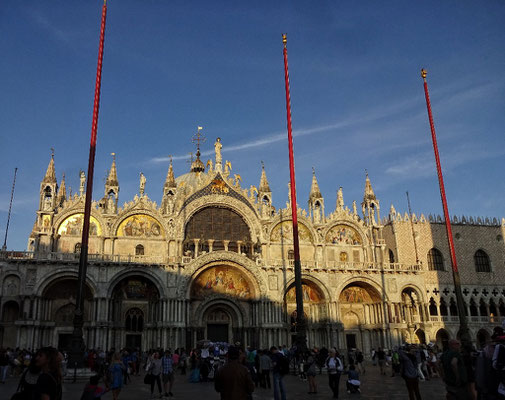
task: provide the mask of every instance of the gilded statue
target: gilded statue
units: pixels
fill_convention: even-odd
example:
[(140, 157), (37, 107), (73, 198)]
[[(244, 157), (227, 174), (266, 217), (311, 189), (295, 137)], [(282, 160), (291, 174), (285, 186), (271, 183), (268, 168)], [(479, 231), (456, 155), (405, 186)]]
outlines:
[(216, 140), (215, 144), (214, 142), (215, 152), (215, 159), (216, 165), (221, 164), (222, 164), (222, 160), (221, 149), (222, 148), (221, 139), (218, 137)]
[(146, 179), (143, 173), (141, 171), (140, 176), (140, 195), (143, 196), (144, 196), (145, 189)]

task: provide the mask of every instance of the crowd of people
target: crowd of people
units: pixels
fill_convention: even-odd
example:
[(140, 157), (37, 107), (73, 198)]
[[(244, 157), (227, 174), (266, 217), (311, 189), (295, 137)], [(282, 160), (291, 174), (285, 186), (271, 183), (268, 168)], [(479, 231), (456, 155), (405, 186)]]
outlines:
[[(145, 383), (150, 389), (151, 397), (173, 397), (174, 384), (179, 379), (193, 383), (213, 381), (215, 390), (220, 393), (221, 399), (250, 400), (255, 390), (273, 390), (274, 400), (286, 400), (288, 390), (283, 379), (287, 374), (296, 375), (302, 382), (307, 382), (309, 395), (318, 393), (319, 376), (324, 374), (334, 399), (339, 398), (340, 382), (343, 376), (347, 393), (360, 393), (362, 389), (361, 377), (366, 374), (364, 353), (358, 349), (350, 349), (341, 353), (335, 348), (314, 348), (301, 352), (296, 347), (276, 346), (266, 349), (245, 348), (239, 343), (234, 344), (205, 342), (193, 349), (154, 349), (147, 351), (136, 349), (109, 350), (91, 349), (85, 352), (84, 365), (93, 373), (83, 391), (81, 400), (99, 399), (109, 391), (113, 400), (119, 399), (122, 388), (132, 382), (131, 377), (142, 375)], [(450, 340), (442, 350), (433, 344), (424, 345), (408, 344), (388, 350), (382, 348), (372, 349), (369, 358), (379, 374), (403, 378), (406, 388), (406, 395), (411, 400), (421, 400), (420, 382), (437, 379), (444, 383), (447, 400), (505, 400), (505, 333), (503, 327), (495, 327), (490, 341), (481, 347), (480, 351), (462, 347), (458, 340)], [(68, 355), (52, 347), (44, 347), (36, 351), (15, 349), (0, 349), (0, 382), (4, 383), (9, 375), (17, 378), (19, 383), (11, 400), (62, 400), (62, 378), (72, 370), (68, 365)], [(398, 385), (392, 379), (391, 384)]]

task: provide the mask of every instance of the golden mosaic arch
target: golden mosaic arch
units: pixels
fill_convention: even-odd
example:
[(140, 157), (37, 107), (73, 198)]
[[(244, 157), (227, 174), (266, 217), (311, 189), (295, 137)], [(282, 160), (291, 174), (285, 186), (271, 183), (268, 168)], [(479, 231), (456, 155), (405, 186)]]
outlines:
[(206, 269), (196, 277), (191, 286), (191, 296), (195, 298), (203, 298), (210, 295), (219, 294), (227, 295), (242, 300), (248, 300), (254, 297), (254, 289), (246, 274), (235, 267), (224, 265), (220, 265)]
[[(302, 285), (303, 298), (304, 302), (309, 303), (319, 303), (324, 301), (324, 296), (320, 289), (316, 285), (309, 283), (304, 282)], [(293, 285), (286, 293), (285, 298), (287, 303), (292, 303), (296, 302), (296, 289)]]
[(128, 217), (121, 222), (117, 230), (116, 236), (121, 237), (138, 237), (161, 238), (165, 238), (165, 233), (160, 223), (154, 218), (146, 214), (136, 214)]
[[(60, 225), (57, 231), (58, 235), (73, 235), (78, 236), (82, 235), (82, 231), (84, 220), (84, 214), (78, 213), (79, 214), (74, 214), (66, 218)], [(100, 224), (96, 218), (91, 215), (90, 218), (90, 225), (89, 232), (90, 236), (102, 236), (102, 229)]]
[[(292, 220), (281, 222), (275, 226), (271, 233), (270, 238), (271, 242), (278, 242), (293, 243), (293, 231)], [(299, 237), (300, 241), (305, 242), (313, 242), (313, 238), (308, 228), (299, 222), (298, 227)]]
[(347, 225), (340, 224), (333, 227), (327, 232), (326, 237), (326, 242), (333, 244), (358, 245), (362, 245), (362, 241), (361, 237), (357, 231), (353, 228)]

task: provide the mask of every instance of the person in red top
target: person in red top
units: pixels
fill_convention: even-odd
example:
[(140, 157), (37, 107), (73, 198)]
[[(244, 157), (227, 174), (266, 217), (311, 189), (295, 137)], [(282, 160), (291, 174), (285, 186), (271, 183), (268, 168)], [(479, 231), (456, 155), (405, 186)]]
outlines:
[(81, 397), (82, 400), (86, 400), (101, 399), (102, 395), (106, 393), (109, 390), (107, 390), (102, 387), (98, 386), (99, 381), (99, 377), (96, 375), (90, 377), (90, 381), (86, 385), (84, 389), (83, 393)]

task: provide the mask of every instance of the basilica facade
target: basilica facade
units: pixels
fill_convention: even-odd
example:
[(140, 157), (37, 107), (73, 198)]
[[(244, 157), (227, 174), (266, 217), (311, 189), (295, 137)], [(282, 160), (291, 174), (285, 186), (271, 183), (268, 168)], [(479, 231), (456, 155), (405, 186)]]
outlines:
[[(104, 197), (92, 203), (88, 265), (85, 292), (84, 332), (86, 345), (91, 348), (152, 347), (193, 347), (201, 340), (236, 342), (263, 348), (273, 345), (290, 345), (296, 333), (293, 240), (290, 202), (282, 210), (272, 207), (272, 194), (264, 166), (261, 171), (259, 186), (242, 187), (241, 176), (231, 173), (231, 163), (221, 158), (221, 140), (215, 141), (215, 157), (204, 165), (198, 152), (189, 172), (176, 178), (170, 164), (159, 205), (145, 194), (145, 177), (141, 174), (139, 194), (120, 207), (118, 201), (120, 187), (114, 158), (105, 184)], [(304, 304), (308, 346), (334, 346), (339, 349), (358, 348), (368, 354), (372, 347), (390, 348), (404, 342), (436, 342), (440, 345), (457, 336), (459, 326), (445, 225), (441, 218), (398, 214), (393, 206), (381, 217), (380, 203), (366, 175), (363, 200), (346, 206), (340, 187), (335, 207), (326, 206), (314, 172), (307, 209), (298, 208), (299, 233)], [(81, 175), (81, 191), (69, 197), (63, 179), (58, 186), (53, 156), (40, 186), (40, 202), (26, 252), (0, 252), (0, 346), (36, 348), (46, 344), (66, 348), (70, 340), (75, 302), (85, 196), (85, 175)], [(465, 302), (472, 339), (477, 346), (489, 339), (493, 327), (505, 319), (505, 220), (454, 218), (453, 227)]]

